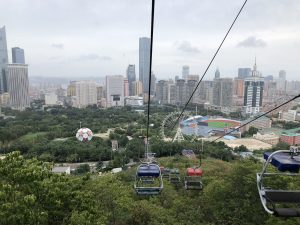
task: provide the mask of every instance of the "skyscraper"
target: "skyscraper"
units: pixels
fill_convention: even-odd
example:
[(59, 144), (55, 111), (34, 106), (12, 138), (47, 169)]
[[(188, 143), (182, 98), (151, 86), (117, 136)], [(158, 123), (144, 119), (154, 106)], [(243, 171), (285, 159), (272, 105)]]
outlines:
[(176, 85), (176, 104), (180, 105), (184, 105), (186, 103), (187, 97), (187, 93), (186, 89), (187, 87), (184, 79), (178, 79), (176, 82), (175, 87)]
[(13, 63), (20, 64), (25, 64), (25, 61), (24, 50), (18, 47), (14, 47), (13, 49), (12, 47), (12, 59)]
[(90, 81), (86, 80), (88, 81), (76, 81), (75, 84), (76, 102), (76, 107), (81, 108), (91, 105), (97, 104), (97, 93), (96, 82), (94, 81)]
[(133, 81), (134, 91), (134, 95), (137, 96), (142, 96), (143, 92), (143, 85), (141, 81), (135, 81), (134, 83)]
[(260, 74), (257, 70), (256, 59), (255, 62), (252, 72), (252, 76), (245, 79), (244, 92), (244, 103), (245, 113), (248, 114), (255, 114), (259, 112), (260, 112), (260, 108), (262, 107), (263, 92), (264, 84), (264, 78), (260, 76)]
[(150, 89), (151, 93), (150, 91), (151, 95), (155, 95), (156, 85), (156, 77), (154, 73), (152, 71), (151, 84), (151, 91)]
[(128, 97), (129, 95), (129, 83), (127, 78), (125, 78), (124, 81), (124, 97)]
[(134, 95), (134, 81), (136, 81), (135, 65), (133, 64), (129, 64), (127, 69), (126, 71), (126, 75), (128, 80), (129, 88), (129, 95), (132, 96)]
[(141, 81), (143, 85), (143, 91), (144, 93), (148, 93), (149, 85), (149, 79), (150, 61), (150, 42), (151, 42), (150, 38), (144, 37), (143, 37), (139, 39), (139, 81)]
[[(191, 96), (193, 97), (191, 98), (191, 103), (200, 103), (195, 101), (198, 101), (198, 97), (197, 99), (196, 95), (194, 95), (192, 96), (193, 95), (192, 94), (195, 89), (198, 82), (195, 80), (188, 80), (186, 83), (186, 102)], [(199, 92), (200, 91), (196, 91), (197, 95)]]
[(287, 83), (286, 78), (286, 71), (282, 70), (279, 71), (279, 76), (277, 80), (277, 87), (278, 91), (282, 94), (286, 93), (286, 87)]
[(244, 96), (244, 79), (236, 78), (234, 80), (234, 90), (233, 94), (238, 97), (241, 98)]
[(245, 77), (250, 77), (251, 75), (251, 68), (238, 68), (238, 78), (243, 79), (247, 78)]
[(286, 80), (286, 71), (284, 70), (280, 70), (279, 73), (279, 78), (285, 80)]
[(198, 91), (198, 97), (202, 104), (203, 103), (210, 102), (208, 103), (213, 104), (213, 86), (214, 82), (212, 81), (207, 81), (203, 80), (200, 84), (199, 89), (198, 87), (196, 94)]
[(124, 106), (124, 77), (121, 75), (113, 75), (111, 76), (106, 76), (106, 99), (107, 103), (106, 105), (107, 107)]
[(184, 65), (182, 68), (182, 79), (187, 80), (187, 78), (189, 74), (189, 66), (188, 65)]
[(221, 78), (220, 77), (220, 72), (218, 68), (217, 68), (215, 72), (215, 79)]
[(7, 84), (5, 73), (6, 66), (8, 62), (7, 41), (6, 43), (6, 34), (5, 25), (4, 27), (0, 28), (0, 94), (4, 92), (7, 92), (7, 87), (6, 82)]
[(22, 64), (7, 64), (6, 73), (7, 84), (7, 88), (9, 95), (9, 104), (12, 108), (20, 110), (24, 110), (25, 108), (30, 106), (29, 91), (28, 69), (28, 65)]
[(214, 80), (213, 89), (213, 105), (218, 106), (220, 106), (222, 111), (222, 107), (230, 107), (232, 106), (233, 98), (233, 80), (230, 78), (219, 78)]
[(159, 80), (156, 86), (156, 99), (159, 103), (164, 104), (170, 103), (168, 102), (169, 82), (165, 80)]

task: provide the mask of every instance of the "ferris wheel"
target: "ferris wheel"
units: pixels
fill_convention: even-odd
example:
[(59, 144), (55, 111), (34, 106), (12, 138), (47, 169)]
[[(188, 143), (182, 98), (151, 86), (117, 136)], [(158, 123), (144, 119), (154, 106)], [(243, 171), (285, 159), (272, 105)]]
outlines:
[(181, 141), (192, 141), (196, 138), (197, 134), (197, 130), (198, 128), (197, 123), (193, 123), (192, 118), (191, 120), (192, 117), (189, 112), (184, 112), (181, 116), (179, 120), (178, 119), (179, 115), (180, 117), (180, 112), (172, 112), (165, 117), (161, 124), (160, 133), (163, 140), (175, 142), (176, 141), (180, 142)]

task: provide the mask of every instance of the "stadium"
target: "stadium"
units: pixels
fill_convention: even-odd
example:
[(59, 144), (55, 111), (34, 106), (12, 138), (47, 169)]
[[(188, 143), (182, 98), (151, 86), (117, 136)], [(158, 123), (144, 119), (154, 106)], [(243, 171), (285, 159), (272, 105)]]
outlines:
[[(193, 135), (207, 137), (215, 135), (222, 135), (228, 132), (232, 129), (239, 127), (241, 125), (241, 121), (234, 120), (223, 118), (209, 118), (198, 115), (189, 118), (181, 122), (180, 125), (183, 134), (188, 135)], [(232, 133), (232, 135), (236, 135), (240, 133), (238, 132), (234, 132), (236, 133)]]

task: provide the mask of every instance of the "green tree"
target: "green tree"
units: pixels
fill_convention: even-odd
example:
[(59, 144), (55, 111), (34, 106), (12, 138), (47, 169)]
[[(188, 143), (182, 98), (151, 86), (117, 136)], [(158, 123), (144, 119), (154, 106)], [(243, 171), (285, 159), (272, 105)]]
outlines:
[(90, 172), (90, 168), (89, 164), (81, 164), (75, 171), (75, 173), (80, 174), (82, 174)]

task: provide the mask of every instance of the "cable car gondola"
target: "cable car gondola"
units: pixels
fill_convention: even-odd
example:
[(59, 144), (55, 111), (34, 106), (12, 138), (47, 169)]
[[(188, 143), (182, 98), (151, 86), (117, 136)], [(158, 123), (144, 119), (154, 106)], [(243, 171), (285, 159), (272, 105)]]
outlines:
[(184, 181), (185, 189), (188, 190), (201, 190), (203, 189), (202, 176), (203, 172), (202, 171), (200, 168), (187, 168), (186, 173), (185, 179)]
[(176, 185), (180, 184), (181, 181), (180, 176), (179, 170), (175, 168), (171, 169), (170, 170), (169, 179), (170, 183)]
[(134, 184), (134, 188), (137, 194), (142, 195), (156, 195), (160, 193), (162, 191), (163, 187), (163, 182), (160, 168), (156, 163), (152, 162), (144, 162), (138, 166), (136, 173), (135, 183)]
[(162, 178), (167, 179), (169, 180), (170, 174), (170, 169), (168, 168), (160, 167), (162, 175)]
[[(265, 162), (261, 173), (257, 173), (257, 183), (258, 191), (260, 198), (262, 204), (266, 212), (273, 215), (281, 217), (300, 217), (300, 208), (288, 207), (282, 207), (277, 204), (293, 204), (300, 203), (300, 190), (280, 190), (264, 186), (264, 181), (267, 177), (282, 176), (299, 176), (300, 161), (300, 157), (299, 155), (300, 151), (298, 147), (292, 146), (291, 145), (290, 150), (280, 150), (273, 152), (265, 152), (264, 155)], [(271, 164), (276, 167), (279, 172), (275, 173), (267, 173), (267, 167)]]

